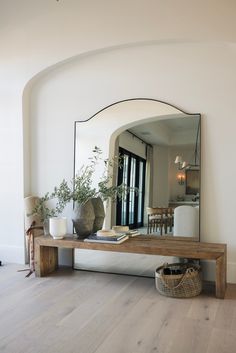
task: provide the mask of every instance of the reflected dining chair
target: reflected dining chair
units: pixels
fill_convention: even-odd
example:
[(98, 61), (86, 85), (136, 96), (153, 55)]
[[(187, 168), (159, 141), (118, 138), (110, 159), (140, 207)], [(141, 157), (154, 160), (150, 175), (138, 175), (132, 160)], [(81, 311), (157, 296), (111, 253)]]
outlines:
[(148, 218), (147, 234), (150, 234), (158, 231), (159, 228), (160, 234), (161, 236), (163, 233), (163, 227), (165, 232), (166, 232), (167, 228), (167, 218), (166, 209), (161, 207), (146, 207)]
[(147, 234), (150, 234), (154, 232), (160, 231), (160, 235), (163, 235), (163, 228), (166, 235), (168, 232), (168, 227), (170, 232), (172, 231), (173, 223), (173, 209), (168, 207), (146, 207), (148, 218)]
[(154, 207), (156, 208), (151, 207), (147, 207), (146, 209), (148, 217), (147, 234), (150, 234), (158, 231), (158, 228), (160, 231), (161, 236), (162, 234), (164, 222), (163, 224), (163, 213), (162, 208), (160, 208)]
[(174, 223), (174, 209), (171, 207), (169, 207), (165, 209), (166, 215), (166, 228), (165, 232), (167, 233), (168, 231), (168, 227), (171, 234)]

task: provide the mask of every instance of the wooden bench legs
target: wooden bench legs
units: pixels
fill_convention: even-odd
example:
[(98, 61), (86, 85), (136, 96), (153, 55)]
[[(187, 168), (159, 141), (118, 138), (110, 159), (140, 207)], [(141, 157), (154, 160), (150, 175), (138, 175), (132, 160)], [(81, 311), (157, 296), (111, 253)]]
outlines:
[(216, 259), (216, 281), (215, 279), (216, 287), (216, 297), (224, 300), (226, 288), (226, 272), (227, 274), (226, 267), (227, 263), (226, 256), (226, 252), (225, 254)]
[(120, 252), (137, 253), (144, 254), (168, 256), (184, 257), (188, 258), (207, 260), (207, 259), (216, 261), (216, 276), (215, 281), (216, 293), (216, 297), (222, 299), (224, 298), (226, 289), (226, 273), (227, 253), (226, 244), (214, 244), (187, 242), (182, 241), (177, 244), (178, 242), (154, 240), (148, 237), (146, 241), (132, 239), (122, 244), (114, 245), (112, 249), (110, 244), (101, 244), (88, 243), (77, 240), (58, 240), (56, 241), (51, 238), (37, 237), (35, 240), (35, 273), (36, 277), (46, 276), (58, 268), (58, 248), (65, 248), (73, 250), (75, 248), (108, 251), (114, 250)]
[(58, 268), (58, 248), (56, 247), (44, 246), (37, 244), (35, 246), (35, 273), (36, 277), (41, 277), (53, 272), (54, 271)]

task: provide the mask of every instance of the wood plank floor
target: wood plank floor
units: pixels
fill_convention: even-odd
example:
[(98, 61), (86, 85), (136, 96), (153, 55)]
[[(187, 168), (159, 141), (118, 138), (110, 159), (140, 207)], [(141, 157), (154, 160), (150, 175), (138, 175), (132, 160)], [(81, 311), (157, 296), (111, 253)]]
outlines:
[(169, 263), (178, 262), (179, 258), (165, 256), (153, 255), (138, 254), (128, 253), (122, 253), (107, 251), (102, 251), (79, 249), (75, 249), (74, 258), (74, 269), (83, 269), (95, 271), (117, 273), (136, 275), (140, 275), (149, 277), (153, 277), (155, 273), (156, 268), (164, 263)]
[(234, 353), (236, 349), (236, 285), (229, 285), (225, 300), (215, 299), (214, 294), (214, 289), (212, 285), (206, 285), (204, 291), (200, 296), (189, 299), (176, 299), (160, 296), (157, 292), (152, 278), (137, 277), (61, 269), (53, 275), (45, 278), (25, 277), (25, 272), (17, 272), (19, 265), (6, 265), (0, 268), (0, 353), (7, 353), (150, 353)]

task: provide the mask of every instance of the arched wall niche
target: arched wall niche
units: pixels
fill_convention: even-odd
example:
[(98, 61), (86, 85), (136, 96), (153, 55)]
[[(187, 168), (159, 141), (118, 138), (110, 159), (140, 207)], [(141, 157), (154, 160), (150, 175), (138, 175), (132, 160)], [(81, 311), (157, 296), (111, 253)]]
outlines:
[[(68, 72), (71, 76), (71, 68), (74, 64), (73, 62), (67, 63), (63, 69), (59, 67), (54, 73), (47, 72), (47, 77), (40, 78), (38, 82), (33, 85), (30, 96), (30, 108), (29, 115), (32, 119), (30, 123), (31, 143), (31, 164), (30, 168), (31, 192), (39, 195), (51, 189), (64, 177), (68, 179), (72, 177), (73, 153), (73, 122), (79, 117), (86, 119), (101, 107), (128, 97), (159, 97), (167, 102), (178, 102), (180, 107), (188, 107), (188, 110), (195, 111), (196, 101), (190, 96), (186, 102), (186, 93), (179, 91), (176, 96), (173, 92), (175, 88), (172, 84), (172, 71), (163, 73), (164, 56), (160, 56), (160, 49), (166, 51), (166, 45), (149, 46), (141, 47), (124, 48), (88, 58), (81, 58), (77, 64), (83, 68), (87, 65), (85, 72), (88, 79), (87, 86), (97, 80), (93, 73), (97, 70), (96, 60), (99, 59), (99, 69), (101, 69), (101, 61), (105, 64), (99, 72), (99, 77), (103, 75), (109, 75), (114, 65), (114, 60), (118, 61), (121, 57), (125, 57), (123, 70), (131, 76), (131, 80), (127, 85), (125, 75), (121, 78), (119, 72), (113, 71), (113, 77), (105, 76), (109, 83), (109, 90), (101, 90), (101, 81), (95, 82), (95, 90), (84, 93), (80, 85), (86, 82), (83, 76), (83, 81), (77, 80), (77, 86), (68, 87), (67, 82), (63, 82), (67, 96), (59, 89), (63, 86), (61, 81)], [(141, 63), (132, 72), (131, 67), (137, 55), (144, 55), (145, 59), (152, 57), (153, 65), (145, 81), (143, 75), (147, 76), (147, 72), (140, 71)], [(64, 100), (76, 91), (85, 99), (80, 101), (70, 109), (70, 103)], [(178, 50), (178, 45), (175, 45), (171, 58), (184, 54)], [(54, 159), (52, 164), (49, 158), (55, 158), (55, 149), (62, 160), (58, 162)], [(186, 68), (186, 62), (177, 61)], [(184, 90), (189, 90), (189, 85), (185, 85)], [(57, 86), (50, 83), (57, 80)], [(155, 80), (158, 75), (158, 88)], [(131, 60), (127, 62), (127, 53)], [(74, 76), (74, 83), (78, 76)], [(64, 125), (61, 130), (61, 121)], [(120, 86), (116, 87), (119, 80)], [(142, 86), (137, 84), (142, 81)], [(52, 136), (47, 136), (48, 131)], [(160, 65), (156, 63), (161, 60)], [(70, 209), (67, 214), (70, 216)], [(44, 135), (46, 131), (46, 139)]]
[[(50, 82), (61, 79), (65, 72), (71, 72), (73, 67), (78, 66), (84, 67), (85, 63), (90, 63), (96, 68), (94, 64), (98, 59), (106, 65), (108, 75), (110, 71), (110, 63), (121, 58), (126, 58), (125, 64), (129, 70), (134, 59), (127, 60), (126, 55), (139, 55), (145, 52), (145, 59), (150, 58), (149, 51), (153, 58), (163, 50), (166, 51), (166, 47), (171, 47), (180, 54), (179, 50), (182, 46), (193, 47), (197, 50), (199, 43), (194, 42), (172, 41), (166, 42), (156, 40), (143, 42), (129, 43), (90, 51), (68, 58), (42, 70), (29, 80), (24, 89), (23, 94), (23, 118), (24, 150), (24, 195), (26, 196), (32, 193), (42, 193), (57, 182), (50, 176), (46, 181), (42, 182), (45, 173), (50, 174), (50, 165), (44, 157), (46, 154), (51, 157), (52, 151), (51, 144), (58, 148), (60, 153), (60, 146), (51, 133), (51, 142), (43, 136), (42, 127), (44, 124), (46, 133), (57, 125), (57, 121), (62, 121), (66, 126), (63, 132), (68, 140), (71, 133), (69, 133), (69, 124), (72, 124), (80, 116), (85, 119), (102, 106), (105, 106), (112, 101), (134, 96), (154, 97), (154, 86), (150, 75), (149, 87), (143, 84), (143, 88), (138, 92), (135, 80), (132, 84), (133, 88), (126, 89), (121, 92), (116, 91), (115, 95), (110, 95), (105, 96), (96, 84), (93, 81), (94, 91), (90, 94), (93, 94), (93, 105), (90, 104), (91, 100), (89, 96), (84, 97), (82, 92), (82, 103), (86, 103), (86, 109), (83, 105), (81, 112), (78, 106), (77, 117), (75, 113), (76, 104), (66, 99), (64, 92), (60, 91), (59, 85), (53, 88), (55, 94), (50, 102)], [(77, 87), (67, 89), (68, 97), (70, 93), (77, 90), (80, 94), (81, 85), (85, 82), (83, 76), (82, 81), (77, 81)], [(157, 91), (157, 95), (161, 97), (165, 97), (166, 84), (161, 84), (161, 77), (159, 77), (162, 94)], [(172, 94), (170, 90), (170, 97), (165, 101), (178, 101), (170, 98)], [(85, 69), (86, 75), (94, 71)], [(64, 176), (69, 178), (72, 174), (71, 171)], [(187, 106), (179, 100), (181, 107)], [(63, 138), (59, 130), (57, 132), (60, 138)], [(119, 72), (117, 72), (118, 76), (114, 79), (120, 79)], [(44, 172), (41, 167), (44, 162)], [(164, 58), (159, 55), (161, 62)], [(174, 53), (170, 57), (177, 57)], [(132, 94), (126, 92), (133, 90)], [(162, 68), (162, 62), (158, 67)], [(90, 76), (88, 82), (92, 82)], [(65, 106), (69, 111), (65, 112)], [(57, 101), (53, 99), (58, 96)], [(140, 73), (140, 68), (137, 68)], [(171, 77), (171, 70), (169, 74)]]

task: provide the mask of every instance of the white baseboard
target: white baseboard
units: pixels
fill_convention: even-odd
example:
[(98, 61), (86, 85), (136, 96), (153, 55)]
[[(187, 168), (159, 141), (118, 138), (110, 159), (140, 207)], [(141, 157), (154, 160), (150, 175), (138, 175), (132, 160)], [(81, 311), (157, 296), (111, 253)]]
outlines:
[[(215, 261), (203, 260), (202, 259), (201, 264), (203, 272), (203, 278), (204, 280), (215, 281)], [(232, 262), (228, 262), (227, 265), (227, 283), (236, 283), (236, 263)]]
[[(2, 261), (2, 263), (8, 263), (25, 264), (25, 252), (24, 247), (8, 246), (4, 245), (0, 245), (0, 261)], [(59, 254), (59, 265), (72, 266), (72, 254), (71, 249), (60, 249)]]
[(11, 263), (24, 264), (25, 262), (25, 251), (23, 246), (21, 247), (14, 246), (0, 245), (0, 261), (4, 262)]

